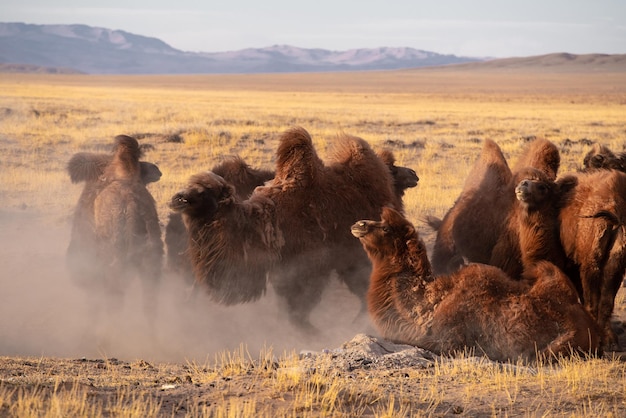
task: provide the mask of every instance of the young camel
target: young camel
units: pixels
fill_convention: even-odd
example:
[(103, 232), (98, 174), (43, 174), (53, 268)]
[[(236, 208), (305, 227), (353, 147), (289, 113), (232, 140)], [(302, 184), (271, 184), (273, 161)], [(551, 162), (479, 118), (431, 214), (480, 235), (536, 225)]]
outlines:
[(368, 298), (369, 311), (374, 323), (384, 337), (396, 342), (418, 346), (440, 354), (452, 354), (457, 351), (470, 350), (498, 361), (517, 360), (531, 361), (540, 356), (567, 356), (573, 352), (596, 353), (600, 351), (600, 332), (595, 322), (579, 302), (576, 291), (562, 272), (549, 262), (541, 261), (525, 273), (533, 279), (526, 281), (514, 281), (498, 268), (478, 263), (471, 264), (450, 275), (433, 276), (424, 244), (413, 225), (398, 212), (390, 208), (383, 208), (381, 221), (363, 220), (356, 222), (351, 229), (352, 234), (359, 238), (373, 265)]

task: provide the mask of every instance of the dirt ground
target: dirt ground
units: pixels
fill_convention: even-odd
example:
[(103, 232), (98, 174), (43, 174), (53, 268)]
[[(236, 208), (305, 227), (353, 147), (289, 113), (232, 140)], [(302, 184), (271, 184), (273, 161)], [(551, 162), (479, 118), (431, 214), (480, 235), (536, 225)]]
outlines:
[[(222, 404), (232, 397), (241, 400), (249, 399), (269, 411), (279, 411), (296, 396), (288, 390), (278, 395), (276, 387), (277, 373), (296, 367), (300, 370), (323, 370), (328, 379), (351, 379), (357, 386), (376, 381), (376, 390), (398, 399), (424, 390), (425, 380), (414, 373), (419, 370), (434, 370), (434, 355), (415, 348), (391, 347), (384, 342), (365, 336), (376, 334), (367, 317), (358, 317), (359, 304), (356, 298), (337, 282), (333, 282), (313, 316), (313, 322), (324, 331), (314, 337), (302, 335), (284, 319), (280, 305), (271, 290), (258, 302), (230, 307), (217, 306), (202, 295), (189, 296), (189, 288), (175, 277), (165, 277), (161, 289), (157, 318), (145, 318), (140, 307), (139, 286), (131, 286), (123, 307), (114, 316), (104, 319), (92, 308), (100, 302), (99, 295), (90, 295), (73, 285), (65, 274), (64, 255), (69, 238), (70, 217), (46, 218), (26, 209), (0, 210), (0, 357), (0, 386), (35, 390), (36, 383), (47, 382), (48, 389), (64, 386), (84, 388), (90, 399), (114, 403), (121, 385), (157, 401), (167, 416), (198, 415), (200, 410), (191, 410), (189, 405), (206, 408)], [(448, 376), (434, 376), (432, 371), (429, 376), (445, 389), (446, 397), (436, 405), (425, 401), (423, 405), (416, 399), (409, 409), (415, 415), (453, 416), (491, 416), (499, 410), (510, 416), (529, 414), (536, 405), (539, 393), (531, 389), (517, 399), (514, 407), (493, 408), (500, 402), (487, 392), (469, 409), (459, 401), (464, 383)], [(268, 348), (278, 357), (287, 353), (301, 353), (301, 362), (287, 366), (269, 361), (258, 371), (259, 364), (249, 363), (250, 369), (229, 374), (210, 367), (217, 354), (240, 349), (243, 343), (252, 359)], [(537, 411), (539, 415), (568, 415), (581, 410), (573, 403), (562, 410)], [(616, 309), (616, 320), (626, 320), (624, 298), (620, 295)], [(293, 416), (324, 416), (323, 411), (294, 411)], [(382, 415), (373, 406), (359, 410), (358, 415)], [(616, 321), (622, 344), (626, 348), (626, 333), (622, 322)], [(479, 367), (501, 367), (485, 360), (471, 359)], [(626, 410), (625, 394), (621, 394), (619, 406), (611, 406), (622, 412)], [(359, 396), (368, 397), (367, 389)]]

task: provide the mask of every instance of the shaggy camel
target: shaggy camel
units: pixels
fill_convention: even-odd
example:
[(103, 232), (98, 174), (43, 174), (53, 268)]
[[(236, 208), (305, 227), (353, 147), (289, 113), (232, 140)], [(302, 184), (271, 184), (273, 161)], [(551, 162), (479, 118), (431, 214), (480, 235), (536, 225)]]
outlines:
[(501, 234), (493, 248), (489, 264), (500, 268), (510, 277), (517, 279), (522, 277), (524, 270), (542, 260), (550, 261), (562, 270), (565, 268), (566, 258), (560, 241), (558, 216), (559, 212), (559, 187), (545, 172), (531, 167), (527, 167), (517, 171), (513, 177), (512, 183), (516, 185), (515, 190), (516, 202), (512, 205), (502, 227)]
[(617, 339), (611, 327), (610, 320), (614, 307), (615, 297), (626, 272), (626, 174), (616, 170), (599, 170), (588, 173), (578, 173), (566, 176), (558, 180), (562, 193), (561, 210), (559, 214), (561, 243), (569, 260), (569, 265), (566, 271), (578, 288), (582, 301), (604, 332), (603, 341), (607, 347), (618, 347)]
[[(240, 157), (234, 156), (227, 158), (215, 167), (211, 171), (220, 176), (233, 187), (238, 199), (245, 200), (250, 196), (255, 188), (264, 184), (275, 177), (274, 171), (258, 169), (250, 166)], [(188, 249), (188, 235), (180, 212), (170, 212), (165, 234), (165, 241), (167, 249), (168, 269), (187, 279), (189, 283), (194, 283), (194, 276)], [(405, 193), (406, 189), (417, 186), (419, 179), (415, 171), (410, 168), (396, 165), (396, 161), (392, 151), (382, 150), (378, 154), (389, 169), (392, 176), (394, 191), (393, 206), (401, 210), (403, 206), (402, 198)], [(366, 295), (369, 282), (369, 271), (360, 274), (356, 273), (351, 265), (346, 268), (340, 264), (342, 270), (338, 271), (338, 279), (346, 284), (349, 290), (357, 296), (362, 302), (362, 313), (366, 313)], [(264, 293), (257, 290), (256, 285), (252, 285), (250, 294), (259, 295)], [(367, 261), (362, 253), (363, 263), (357, 264), (367, 266)], [(218, 296), (217, 301), (225, 302)], [(253, 283), (259, 283), (263, 281), (254, 280)]]
[[(480, 156), (474, 164), (466, 180), (461, 193), (452, 207), (441, 220), (431, 216), (426, 218), (427, 222), (437, 233), (432, 255), (432, 261), (435, 274), (450, 273), (457, 270), (467, 261), (489, 264), (492, 258), (492, 252), (503, 232), (508, 217), (516, 200), (514, 189), (519, 182), (510, 168), (500, 148), (494, 141), (487, 139), (484, 143)], [(548, 179), (554, 180), (560, 163), (558, 149), (550, 141), (540, 138), (528, 144), (515, 165), (515, 174), (528, 166), (538, 169), (546, 174)]]
[(578, 301), (577, 293), (566, 276), (553, 264), (543, 261), (536, 264), (525, 273), (532, 277), (528, 282), (513, 280), (497, 267), (474, 263), (464, 267), (451, 275), (433, 277), (424, 245), (413, 225), (398, 212), (390, 208), (383, 208), (381, 221), (363, 220), (357, 222), (351, 227), (352, 234), (360, 240), (373, 265), (368, 301), (370, 315), (384, 338), (421, 347), (439, 354), (450, 354), (466, 350), (500, 361), (533, 360), (538, 357), (568, 356), (574, 351), (593, 354), (600, 351), (600, 333), (596, 323)]
[[(274, 178), (274, 171), (254, 168), (247, 164), (244, 160), (237, 156), (229, 156), (210, 170), (220, 176), (228, 183), (232, 185), (239, 199), (244, 200), (250, 196), (255, 188)], [(195, 280), (188, 252), (188, 235), (180, 212), (170, 212), (165, 232), (165, 243), (167, 250), (167, 266), (168, 270), (177, 274), (190, 284)]]
[[(146, 296), (144, 301), (148, 316), (154, 316), (155, 309), (154, 302), (154, 286), (160, 277), (163, 252), (163, 246), (155, 201), (145, 187), (146, 178), (141, 178), (140, 150), (136, 139), (123, 135), (115, 137), (114, 152), (107, 166), (102, 166), (102, 174), (95, 180), (88, 174), (87, 164), (82, 166), (85, 170), (82, 175), (76, 164), (70, 164), (70, 175), (74, 178), (87, 180), (76, 209), (70, 242), (67, 253), (67, 263), (70, 274), (77, 283), (91, 289), (95, 288), (106, 295), (106, 300), (119, 305), (128, 281), (135, 275), (141, 276)], [(149, 178), (157, 178), (153, 171)], [(85, 153), (76, 158), (84, 159)]]
[(315, 331), (309, 317), (312, 310), (320, 302), (322, 290), (327, 286), (331, 271), (336, 270), (353, 292), (366, 294), (369, 264), (360, 246), (350, 237), (349, 226), (357, 219), (379, 213), (382, 207), (394, 202), (393, 180), (389, 169), (363, 139), (345, 135), (337, 138), (335, 154), (327, 165), (318, 157), (308, 132), (301, 128), (293, 128), (282, 134), (276, 154), (276, 176), (265, 186), (256, 188), (249, 199), (243, 201), (235, 195), (233, 187), (213, 173), (203, 173), (192, 177), (187, 188), (173, 196), (170, 207), (181, 212), (190, 235), (189, 248), (197, 282), (206, 284), (216, 300), (223, 303), (241, 303), (260, 297), (264, 291), (266, 272), (277, 295), (285, 301), (289, 318), (300, 330)]
[(626, 173), (626, 152), (622, 152), (618, 154), (613, 153), (609, 148), (601, 144), (595, 143), (590, 151), (585, 156), (583, 160), (583, 171), (591, 171), (601, 169), (615, 169)]
[(403, 197), (407, 189), (410, 188), (416, 187), (419, 181), (419, 178), (414, 170), (407, 167), (397, 166), (395, 157), (391, 151), (387, 150), (383, 150), (377, 153), (383, 161), (390, 169), (393, 181), (394, 189), (394, 200), (393, 205), (399, 212), (404, 212), (404, 208)]

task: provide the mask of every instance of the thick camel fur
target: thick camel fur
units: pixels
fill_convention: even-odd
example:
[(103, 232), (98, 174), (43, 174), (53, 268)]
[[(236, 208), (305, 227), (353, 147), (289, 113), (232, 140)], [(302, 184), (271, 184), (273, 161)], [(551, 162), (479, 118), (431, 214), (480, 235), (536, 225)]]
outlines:
[(563, 194), (559, 216), (561, 241), (570, 264), (566, 271), (577, 287), (584, 304), (604, 332), (604, 341), (607, 346), (617, 346), (617, 340), (610, 326), (610, 319), (613, 312), (615, 297), (626, 272), (626, 174), (617, 170), (598, 170), (588, 173), (578, 173), (562, 177), (558, 182)]
[[(237, 156), (229, 156), (210, 170), (220, 176), (233, 187), (239, 199), (244, 200), (250, 196), (255, 188), (274, 178), (274, 171), (254, 168), (247, 164), (244, 160)], [(169, 271), (177, 274), (190, 284), (194, 282), (194, 276), (188, 249), (188, 234), (180, 212), (170, 212), (165, 232), (165, 242), (167, 250), (167, 267)]]
[(144, 164), (146, 169), (143, 173), (139, 159), (141, 154), (137, 140), (129, 136), (121, 135), (115, 138), (114, 151), (112, 155), (81, 153), (73, 157), (68, 167), (70, 178), (76, 181), (86, 181), (75, 212), (70, 243), (67, 252), (67, 265), (72, 280), (88, 291), (98, 293), (109, 309), (118, 309), (127, 287), (132, 279), (139, 278), (143, 287), (144, 312), (151, 321), (156, 316), (156, 290), (160, 281), (163, 255), (163, 242), (155, 202), (144, 184), (160, 179), (160, 172), (154, 164)]
[[(370, 265), (360, 246), (350, 236), (349, 227), (357, 219), (379, 213), (382, 207), (394, 203), (394, 186), (390, 170), (363, 139), (345, 135), (339, 137), (335, 142), (336, 147), (329, 162), (325, 164), (317, 155), (310, 135), (303, 128), (293, 128), (282, 134), (276, 154), (275, 177), (264, 186), (257, 187), (247, 201), (239, 199), (221, 177), (213, 175), (208, 183), (207, 174), (195, 176), (187, 188), (174, 196), (171, 205), (172, 209), (182, 212), (190, 237), (189, 243), (197, 281), (215, 284), (218, 295), (220, 287), (229, 286), (221, 277), (215, 275), (215, 259), (206, 255), (218, 252), (226, 255), (220, 259), (220, 264), (232, 266), (242, 265), (251, 271), (267, 273), (274, 290), (285, 303), (290, 319), (303, 330), (314, 330), (309, 318), (312, 310), (319, 302), (333, 270), (337, 271), (353, 293), (366, 295)], [(244, 288), (248, 279), (236, 272), (228, 276), (228, 282), (237, 282)], [(229, 299), (221, 298), (224, 302), (237, 303), (252, 299), (233, 296)], [(254, 284), (255, 295), (260, 296), (263, 286)], [(246, 208), (252, 204), (256, 204), (254, 212)], [(220, 236), (219, 241), (209, 239), (210, 236)], [(255, 256), (250, 258), (250, 248)]]
[(188, 235), (188, 251), (196, 282), (204, 286), (215, 301), (228, 305), (256, 300), (263, 295), (266, 289), (266, 275), (271, 266), (279, 257), (279, 249), (285, 244), (278, 223), (275, 205), (271, 200), (261, 195), (254, 195), (246, 201), (238, 197), (233, 186), (211, 170), (191, 176), (187, 187), (172, 198), (169, 206), (173, 211), (182, 213)]
[(514, 173), (528, 167), (532, 167), (544, 172), (549, 179), (554, 181), (557, 177), (560, 166), (560, 154), (558, 149), (555, 144), (548, 140), (543, 138), (537, 138), (529, 142), (517, 160), (512, 169)]
[[(251, 195), (255, 188), (264, 184), (275, 177), (274, 171), (253, 168), (247, 164), (238, 156), (227, 158), (210, 171), (219, 175), (228, 183), (232, 185), (238, 198), (243, 201)], [(194, 278), (188, 248), (188, 235), (182, 219), (181, 213), (177, 212), (170, 213), (165, 235), (165, 240), (168, 251), (168, 268), (193, 282)], [(353, 260), (346, 264), (342, 263), (336, 267), (339, 271), (337, 277), (347, 285), (349, 290), (362, 300), (364, 314), (366, 310), (365, 298), (369, 281), (369, 271), (364, 272), (360, 271), (368, 268), (368, 263), (363, 252), (359, 249), (356, 256), (362, 258), (362, 263), (357, 263)], [(419, 180), (415, 171), (409, 168), (397, 165), (392, 151), (384, 150), (377, 153), (390, 171), (392, 177), (394, 189), (393, 207), (401, 209), (403, 205), (402, 200), (406, 189), (415, 187)], [(249, 289), (253, 299), (264, 294), (257, 287), (262, 281), (255, 279)], [(217, 299), (223, 303), (239, 303), (237, 301), (229, 302), (230, 299)], [(238, 288), (238, 292), (248, 293)], [(310, 292), (308, 290), (304, 293), (314, 293), (318, 290)], [(358, 269), (355, 270), (354, 265), (359, 265)], [(245, 283), (240, 283), (241, 287), (245, 287)], [(236, 273), (237, 278), (242, 276)]]
[[(435, 274), (451, 273), (467, 262), (491, 263), (493, 258), (501, 262), (502, 254), (492, 254), (496, 245), (505, 245), (505, 248), (518, 247), (519, 243), (511, 242), (507, 245), (502, 243), (502, 237), (507, 226), (507, 221), (517, 202), (515, 190), (521, 180), (518, 176), (523, 174), (526, 167), (534, 168), (543, 173), (546, 181), (554, 181), (560, 162), (559, 150), (550, 141), (540, 138), (529, 143), (518, 159), (512, 172), (499, 146), (492, 140), (485, 140), (480, 156), (474, 164), (466, 180), (460, 195), (452, 207), (441, 220), (431, 216), (427, 218), (428, 224), (437, 231), (437, 237), (433, 248), (432, 261)], [(508, 236), (509, 240), (515, 238), (514, 234)]]
[(514, 189), (516, 200), (511, 207), (502, 229), (501, 234), (492, 251), (491, 258), (488, 264), (501, 268), (511, 277), (517, 279), (521, 278), (525, 270), (531, 267), (541, 260), (546, 260), (551, 262), (561, 269), (565, 267), (565, 255), (560, 242), (558, 217), (560, 192), (556, 183), (543, 171), (531, 167), (527, 167), (516, 172), (511, 182), (516, 185)]
[(449, 273), (458, 270), (466, 260), (485, 263), (490, 261), (492, 249), (496, 244), (500, 235), (500, 230), (515, 199), (510, 189), (512, 174), (505, 158), (500, 148), (494, 141), (487, 139), (484, 143), (480, 156), (473, 166), (466, 180), (460, 195), (441, 221), (430, 218), (430, 225), (437, 228), (437, 237), (433, 248), (432, 261), (435, 274)]
[(404, 208), (403, 197), (407, 189), (410, 188), (416, 187), (419, 181), (419, 177), (414, 170), (407, 167), (397, 166), (395, 157), (391, 151), (387, 150), (381, 150), (378, 154), (391, 171), (394, 188), (394, 200), (393, 205), (399, 212), (404, 212)]
[(500, 361), (535, 360), (537, 356), (553, 358), (578, 352), (596, 354), (600, 349), (600, 332), (595, 322), (579, 302), (576, 291), (566, 276), (554, 265), (545, 261), (538, 262), (526, 272), (529, 280), (519, 281), (513, 280), (497, 267), (474, 263), (464, 267), (451, 275), (433, 276), (425, 247), (412, 224), (392, 208), (383, 208), (381, 221), (361, 220), (352, 225), (352, 234), (359, 238), (373, 265), (368, 301), (371, 318), (383, 336), (395, 342), (415, 345), (440, 354), (451, 354), (468, 351)]
[(615, 169), (626, 173), (626, 152), (622, 152), (617, 154), (613, 152), (606, 146), (596, 143), (594, 143), (590, 151), (585, 156), (583, 160), (583, 171), (590, 171), (606, 169)]

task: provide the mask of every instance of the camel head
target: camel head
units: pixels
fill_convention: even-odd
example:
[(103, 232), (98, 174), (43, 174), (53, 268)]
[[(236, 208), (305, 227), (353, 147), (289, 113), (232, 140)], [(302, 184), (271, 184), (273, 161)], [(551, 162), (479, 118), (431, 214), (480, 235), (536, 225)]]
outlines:
[(158, 167), (158, 166), (152, 163), (141, 161), (140, 164), (140, 174), (141, 180), (144, 184), (144, 185), (155, 182), (158, 182), (162, 176), (162, 173)]
[(352, 225), (351, 229), (351, 233), (361, 241), (367, 251), (371, 254), (375, 253), (381, 256), (393, 256), (406, 247), (409, 240), (416, 239), (417, 235), (415, 229), (411, 223), (407, 220), (397, 211), (389, 207), (384, 207), (382, 213), (380, 221), (368, 220), (361, 220)]
[(416, 187), (419, 181), (419, 178), (414, 170), (407, 167), (399, 166), (395, 165), (395, 157), (391, 151), (387, 150), (383, 150), (378, 153), (378, 155), (389, 168), (392, 175), (396, 190), (404, 191), (405, 189)]
[(234, 198), (234, 188), (220, 176), (210, 171), (206, 171), (195, 175), (190, 178), (188, 186), (173, 196), (169, 204), (170, 209), (176, 212), (181, 212), (191, 216), (196, 216), (201, 217), (212, 216), (222, 202), (232, 201)]
[(515, 188), (515, 193), (517, 200), (529, 210), (537, 210), (551, 204), (551, 203), (556, 202), (558, 190), (558, 186), (542, 171), (531, 167), (527, 167), (519, 171), (515, 176), (515, 181), (517, 184)]
[(393, 165), (395, 166), (390, 167), (392, 175), (396, 189), (404, 191), (405, 189), (416, 187), (419, 181), (419, 178), (414, 170), (407, 167), (399, 166)]
[(607, 147), (601, 144), (595, 143), (590, 151), (586, 155), (583, 160), (583, 165), (585, 169), (596, 169), (615, 168), (610, 166), (615, 164), (617, 159), (615, 154)]

